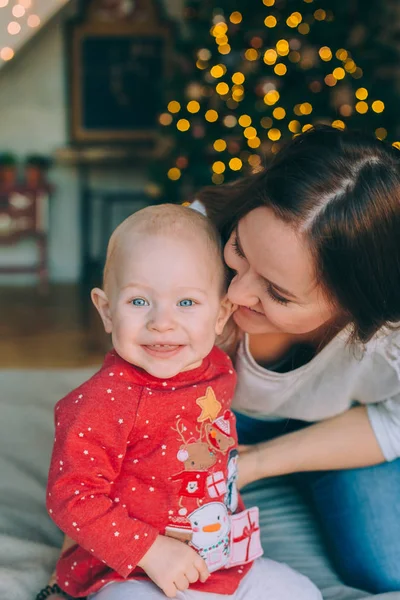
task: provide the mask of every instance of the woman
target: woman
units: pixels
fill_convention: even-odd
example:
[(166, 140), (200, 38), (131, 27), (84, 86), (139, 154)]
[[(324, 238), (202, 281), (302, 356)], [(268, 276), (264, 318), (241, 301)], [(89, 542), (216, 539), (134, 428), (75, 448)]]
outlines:
[[(239, 466), (239, 486), (267, 477), (292, 474), (316, 512), (327, 543), (327, 548), (341, 578), (349, 585), (375, 593), (400, 590), (400, 344), (400, 333), (395, 330), (400, 320), (400, 154), (396, 150), (364, 135), (322, 127), (299, 136), (277, 155), (270, 167), (233, 185), (204, 189), (193, 206), (205, 211), (217, 223), (225, 244), (225, 260), (233, 275), (227, 295), (239, 307), (234, 316), (239, 333), (235, 351), (239, 382), (234, 402), (242, 450)], [(262, 504), (263, 486), (252, 493), (251, 504)]]
[(240, 486), (270, 476), (299, 473), (296, 479), (317, 513), (331, 558), (345, 583), (371, 592), (400, 591), (400, 333), (395, 329), (400, 320), (400, 152), (368, 136), (322, 127), (299, 136), (280, 152), (269, 167), (235, 185), (205, 190), (198, 198), (219, 227), (225, 243), (225, 261), (234, 274), (228, 294), (232, 302), (240, 306), (233, 318), (243, 333), (235, 355), (239, 382), (234, 404), (238, 419), (239, 441), (245, 445), (239, 463)]

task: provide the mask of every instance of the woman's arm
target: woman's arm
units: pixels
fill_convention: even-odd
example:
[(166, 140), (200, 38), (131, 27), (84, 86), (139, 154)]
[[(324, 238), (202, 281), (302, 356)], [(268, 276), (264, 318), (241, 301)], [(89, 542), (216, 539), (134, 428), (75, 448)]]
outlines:
[(385, 458), (379, 445), (371, 425), (365, 406), (357, 406), (340, 415), (297, 431), (254, 446), (247, 446), (243, 448), (239, 458), (239, 477), (238, 482), (239, 488), (258, 479), (303, 471), (336, 470), (370, 466), (384, 462)]

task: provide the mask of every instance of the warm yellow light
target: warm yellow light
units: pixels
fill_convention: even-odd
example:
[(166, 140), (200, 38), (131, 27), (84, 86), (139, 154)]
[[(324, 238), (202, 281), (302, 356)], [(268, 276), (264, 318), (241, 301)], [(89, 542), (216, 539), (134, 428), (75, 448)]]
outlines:
[(221, 152), (225, 150), (227, 146), (225, 140), (221, 139), (216, 139), (213, 145), (214, 149), (218, 152)]
[(258, 148), (261, 144), (261, 141), (259, 137), (254, 137), (256, 138), (252, 138), (247, 141), (247, 145), (251, 148), (254, 149)]
[(21, 25), (15, 21), (13, 21), (9, 23), (7, 29), (9, 34), (12, 35), (17, 35), (21, 30)]
[(174, 114), (179, 112), (181, 110), (181, 106), (179, 102), (175, 101), (169, 101), (167, 109), (168, 107), (169, 112)]
[(286, 112), (284, 108), (280, 107), (276, 107), (273, 111), (273, 117), (277, 119), (277, 120), (281, 120), (285, 118), (286, 114)]
[(332, 74), (328, 74), (324, 79), (325, 83), (330, 87), (332, 87), (336, 85), (337, 84), (337, 80), (336, 79)]
[(11, 60), (14, 56), (14, 51), (9, 47), (5, 47), (1, 49), (0, 53), (0, 57), (3, 61), (7, 61)]
[(219, 22), (213, 27), (211, 31), (213, 36), (215, 37), (219, 37), (226, 34), (228, 27), (225, 22)]
[(367, 89), (362, 87), (363, 88), (358, 88), (355, 93), (356, 98), (359, 100), (366, 100), (368, 96), (368, 91)]
[(288, 127), (289, 131), (293, 133), (298, 133), (300, 130), (301, 126), (300, 122), (296, 120), (293, 120), (289, 122)]
[(200, 105), (199, 102), (192, 100), (187, 105), (187, 111), (193, 114), (197, 113), (200, 109)]
[(159, 117), (159, 121), (161, 125), (166, 126), (170, 125), (171, 124), (173, 119), (170, 113), (162, 113)]
[(314, 18), (319, 21), (321, 21), (325, 19), (326, 18), (326, 14), (325, 10), (321, 9), (319, 9), (314, 12)]
[(243, 135), (248, 139), (255, 138), (257, 135), (257, 130), (253, 127), (248, 127), (244, 129)]
[(399, 150), (400, 150), (400, 141), (397, 141), (393, 142), (392, 146)]
[(238, 121), (240, 126), (244, 127), (248, 127), (251, 125), (252, 121), (251, 117), (249, 115), (245, 114), (240, 116)]
[(225, 55), (229, 54), (231, 50), (231, 46), (229, 44), (225, 44), (218, 47), (218, 49), (219, 53)]
[(280, 96), (279, 92), (276, 90), (272, 90), (266, 93), (264, 97), (264, 103), (271, 106), (275, 104), (279, 100)]
[(25, 12), (26, 12), (24, 7), (21, 4), (17, 4), (13, 7), (12, 12), (13, 16), (16, 18), (20, 18), (24, 16)]
[(268, 138), (272, 140), (273, 141), (277, 141), (281, 138), (281, 134), (280, 130), (276, 128), (273, 128), (268, 131)]
[(301, 105), (300, 104), (296, 104), (293, 109), (294, 114), (298, 116), (302, 116), (301, 107)]
[(181, 176), (181, 172), (179, 168), (174, 167), (170, 169), (169, 170), (167, 174), (167, 175), (169, 179), (175, 181), (179, 180)]
[(242, 20), (242, 16), (240, 12), (236, 11), (235, 11), (231, 13), (230, 17), (229, 17), (231, 22), (234, 24), (239, 24)]
[(357, 112), (361, 114), (365, 114), (368, 110), (368, 104), (364, 101), (360, 101), (356, 103), (355, 108)]
[(221, 174), (226, 170), (226, 168), (225, 164), (221, 161), (215, 161), (212, 166), (212, 171), (213, 169), (214, 173)]
[(256, 154), (251, 154), (248, 160), (249, 164), (253, 167), (257, 167), (260, 166), (261, 162), (261, 158), (260, 156)]
[(199, 59), (199, 60), (196, 61), (196, 67), (201, 70), (202, 70), (206, 69), (208, 65), (207, 61), (203, 61)]
[(219, 174), (213, 173), (212, 177), (212, 181), (215, 185), (219, 185), (223, 183), (224, 181), (224, 176), (221, 174)]
[(372, 110), (377, 113), (382, 113), (384, 110), (385, 106), (383, 102), (379, 100), (377, 100), (373, 102), (371, 106)]
[(380, 140), (384, 140), (386, 138), (388, 133), (386, 129), (382, 127), (375, 129), (375, 134), (378, 139)]
[(217, 39), (215, 40), (218, 45), (224, 45), (228, 43), (228, 37), (225, 35), (215, 38)]
[(342, 61), (345, 61), (348, 57), (348, 52), (344, 49), (338, 49), (335, 54), (336, 58), (337, 58)]
[(319, 55), (322, 60), (328, 62), (326, 61), (330, 61), (332, 58), (332, 53), (331, 49), (327, 46), (326, 46), (319, 48)]
[(211, 57), (212, 56), (210, 50), (208, 49), (202, 48), (204, 49), (200, 49), (197, 54), (198, 58), (203, 61), (208, 61)]
[(275, 0), (263, 0), (263, 4), (268, 7), (270, 7), (274, 5), (275, 4)]
[(310, 32), (310, 28), (309, 24), (305, 23), (301, 23), (298, 27), (299, 34), (306, 35)]
[(263, 117), (260, 122), (261, 126), (265, 129), (269, 129), (272, 125), (273, 124), (273, 120), (269, 117)]
[(345, 124), (342, 120), (338, 119), (332, 122), (332, 127), (339, 129), (345, 129)]
[(250, 48), (245, 51), (245, 58), (250, 61), (256, 61), (259, 55), (257, 51), (253, 48)]
[(264, 54), (263, 61), (268, 65), (272, 65), (276, 62), (277, 58), (277, 52), (273, 49), (268, 49)]
[(289, 44), (287, 40), (282, 39), (277, 42), (276, 47), (277, 53), (281, 56), (286, 56), (289, 52)]
[(286, 74), (287, 70), (286, 64), (280, 63), (276, 65), (275, 64), (274, 70), (275, 74), (279, 76), (283, 76)]
[(293, 12), (288, 18), (286, 21), (286, 23), (289, 27), (294, 28), (298, 26), (301, 22), (302, 21), (302, 17), (301, 13), (297, 12)]
[(229, 128), (233, 128), (237, 124), (237, 120), (235, 116), (233, 115), (227, 115), (223, 120), (224, 125)]
[(36, 15), (30, 15), (27, 20), (27, 23), (29, 27), (34, 28), (39, 26), (41, 21), (40, 22), (40, 18)]
[(235, 157), (236, 158), (232, 158), (229, 162), (229, 166), (233, 171), (237, 171), (241, 169), (243, 165), (242, 161), (239, 158)]
[(239, 89), (237, 90), (233, 90), (232, 93), (232, 98), (235, 102), (239, 102), (243, 100), (244, 96), (244, 91)]
[(345, 75), (345, 71), (342, 67), (338, 67), (334, 69), (332, 75), (338, 80), (344, 79)]
[(307, 115), (311, 114), (312, 110), (313, 110), (312, 106), (310, 103), (306, 102), (307, 103), (302, 103), (299, 108), (302, 115)]
[(232, 80), (234, 84), (240, 85), (245, 81), (245, 77), (243, 73), (239, 72), (237, 72), (232, 75)]
[(229, 87), (225, 82), (221, 82), (216, 86), (216, 90), (219, 95), (225, 95), (229, 93)]
[(346, 60), (344, 67), (346, 71), (350, 73), (354, 73), (355, 72), (357, 67), (356, 66), (355, 62), (352, 60)]
[(264, 25), (269, 28), (271, 28), (275, 27), (277, 23), (277, 18), (272, 15), (270, 15), (266, 17), (264, 21)]
[(302, 128), (302, 132), (305, 132), (313, 128), (312, 124), (305, 124)]
[(219, 65), (215, 65), (211, 68), (210, 73), (214, 78), (219, 78), (223, 76), (225, 74), (226, 70), (222, 65), (218, 64)]
[(205, 113), (205, 119), (209, 122), (213, 122), (217, 121), (218, 117), (218, 113), (214, 110), (212, 108)]
[(187, 131), (190, 127), (190, 122), (186, 119), (179, 119), (176, 125), (177, 129), (182, 132), (183, 132)]

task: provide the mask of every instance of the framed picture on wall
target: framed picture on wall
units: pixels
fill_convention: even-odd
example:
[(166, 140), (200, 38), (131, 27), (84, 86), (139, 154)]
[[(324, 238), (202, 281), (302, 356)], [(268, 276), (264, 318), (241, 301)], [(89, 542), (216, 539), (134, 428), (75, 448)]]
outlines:
[(110, 143), (149, 139), (155, 135), (158, 114), (162, 110), (163, 94), (169, 61), (170, 29), (158, 19), (156, 8), (151, 0), (133, 3), (131, 13), (124, 15), (111, 14), (101, 19), (92, 6), (99, 8), (102, 2), (94, 2), (84, 19), (69, 25), (67, 32), (69, 50), (70, 136), (73, 143)]

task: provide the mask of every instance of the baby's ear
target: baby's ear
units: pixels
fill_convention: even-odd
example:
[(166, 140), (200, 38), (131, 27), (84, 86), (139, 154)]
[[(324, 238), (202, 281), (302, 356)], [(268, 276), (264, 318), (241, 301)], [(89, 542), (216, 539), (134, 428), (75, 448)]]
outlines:
[(112, 323), (110, 305), (108, 298), (106, 294), (102, 289), (98, 288), (94, 288), (91, 292), (91, 298), (94, 305), (99, 313), (103, 323), (106, 333), (112, 333)]
[(220, 309), (216, 324), (215, 331), (217, 336), (221, 335), (224, 328), (226, 324), (230, 317), (237, 308), (237, 305), (232, 304), (226, 295), (221, 302)]

